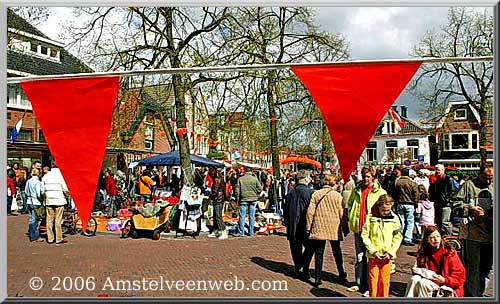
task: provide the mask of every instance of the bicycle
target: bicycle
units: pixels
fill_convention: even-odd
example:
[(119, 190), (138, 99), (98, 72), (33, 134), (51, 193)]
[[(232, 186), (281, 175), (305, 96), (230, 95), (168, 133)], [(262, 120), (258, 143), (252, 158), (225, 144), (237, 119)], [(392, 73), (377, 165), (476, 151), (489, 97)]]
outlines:
[[(69, 234), (73, 235), (77, 233), (82, 232), (82, 223), (77, 211), (75, 210), (65, 209), (63, 213), (63, 221), (61, 225), (62, 230), (63, 234)], [(83, 234), (87, 236), (95, 236), (97, 229), (97, 222), (95, 218), (91, 216), (87, 226), (87, 230)], [(39, 226), (39, 230), (41, 234), (46, 233), (46, 215), (40, 222)]]

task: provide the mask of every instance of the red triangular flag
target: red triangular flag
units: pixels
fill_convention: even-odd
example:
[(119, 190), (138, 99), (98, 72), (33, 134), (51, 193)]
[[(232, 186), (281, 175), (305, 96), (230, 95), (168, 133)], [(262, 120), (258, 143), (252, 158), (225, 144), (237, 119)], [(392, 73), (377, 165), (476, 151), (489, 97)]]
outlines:
[(319, 66), (304, 66), (292, 67), (293, 72), (299, 77), (312, 96), (322, 113), (325, 122), (327, 126), (336, 151), (343, 179), (347, 181), (362, 153), (381, 120), (420, 66), (422, 62), (406, 62), (404, 63), (379, 63), (339, 64)]
[(51, 152), (64, 177), (82, 222), (84, 232), (91, 215), (100, 170), (102, 165), (110, 129), (111, 120), (119, 83), (119, 76), (108, 77), (22, 82), (21, 85), (32, 105), (33, 110), (43, 132)]

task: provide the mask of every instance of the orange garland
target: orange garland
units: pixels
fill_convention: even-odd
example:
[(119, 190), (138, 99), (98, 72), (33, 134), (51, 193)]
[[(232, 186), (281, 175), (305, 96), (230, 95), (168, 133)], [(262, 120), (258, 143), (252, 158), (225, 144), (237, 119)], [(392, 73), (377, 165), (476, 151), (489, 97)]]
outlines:
[(306, 157), (288, 157), (288, 158), (280, 160), (280, 164), (284, 164), (292, 162), (297, 162), (306, 163), (314, 166), (321, 170), (322, 164), (319, 162)]

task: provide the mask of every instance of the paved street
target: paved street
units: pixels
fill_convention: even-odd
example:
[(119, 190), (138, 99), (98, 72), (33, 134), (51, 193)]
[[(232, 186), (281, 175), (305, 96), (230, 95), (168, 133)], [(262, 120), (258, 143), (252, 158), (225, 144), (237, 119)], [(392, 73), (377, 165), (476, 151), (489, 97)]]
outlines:
[[(348, 293), (346, 287), (336, 283), (337, 273), (329, 245), (326, 251), (322, 285), (318, 289), (305, 282), (292, 278), (293, 267), (286, 237), (281, 235), (261, 236), (223, 240), (211, 239), (202, 234), (198, 238), (165, 236), (160, 241), (154, 241), (149, 238), (131, 239), (120, 239), (119, 234), (101, 233), (89, 238), (79, 235), (67, 236), (68, 244), (50, 245), (45, 243), (30, 243), (25, 235), (27, 228), (27, 218), (23, 215), (15, 217), (8, 217), (8, 296), (32, 297), (45, 296), (51, 297), (73, 296), (96, 297), (100, 295), (121, 297), (128, 296), (163, 297), (360, 297), (360, 293)], [(397, 271), (392, 277), (391, 296), (401, 296), (404, 292), (414, 260), (415, 247), (401, 247), (397, 261)], [(229, 281), (236, 282), (235, 276), (247, 286), (241, 290), (214, 290), (209, 287), (201, 290), (193, 290), (187, 282), (191, 280), (198, 281)], [(117, 285), (119, 280), (140, 282), (144, 280), (161, 282), (182, 280), (187, 284), (182, 288), (169, 290), (168, 285), (157, 287), (150, 285), (120, 291)], [(343, 244), (345, 267), (349, 274), (349, 282), (354, 279), (353, 239), (351, 234)], [(45, 284), (35, 292), (29, 285), (32, 277), (39, 277)], [(255, 280), (260, 280), (262, 288), (255, 290), (248, 287)], [(286, 282), (271, 290), (272, 281)]]

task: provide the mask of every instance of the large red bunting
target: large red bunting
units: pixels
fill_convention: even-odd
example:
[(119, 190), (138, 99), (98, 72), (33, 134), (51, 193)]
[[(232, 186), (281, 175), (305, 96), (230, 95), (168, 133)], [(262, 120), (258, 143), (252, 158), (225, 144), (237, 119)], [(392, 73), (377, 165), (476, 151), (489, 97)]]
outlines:
[(292, 67), (293, 72), (299, 77), (320, 109), (331, 136), (338, 159), (343, 179), (347, 181), (362, 153), (383, 117), (421, 65), (421, 62), (406, 62), (404, 63), (376, 63), (342, 64), (315, 66), (302, 66)]
[(104, 157), (111, 123), (112, 115), (119, 84), (119, 77), (106, 77), (22, 82), (21, 85), (31, 103), (36, 116), (52, 154), (63, 175), (79, 213), (85, 230), (92, 210), (99, 174)]

